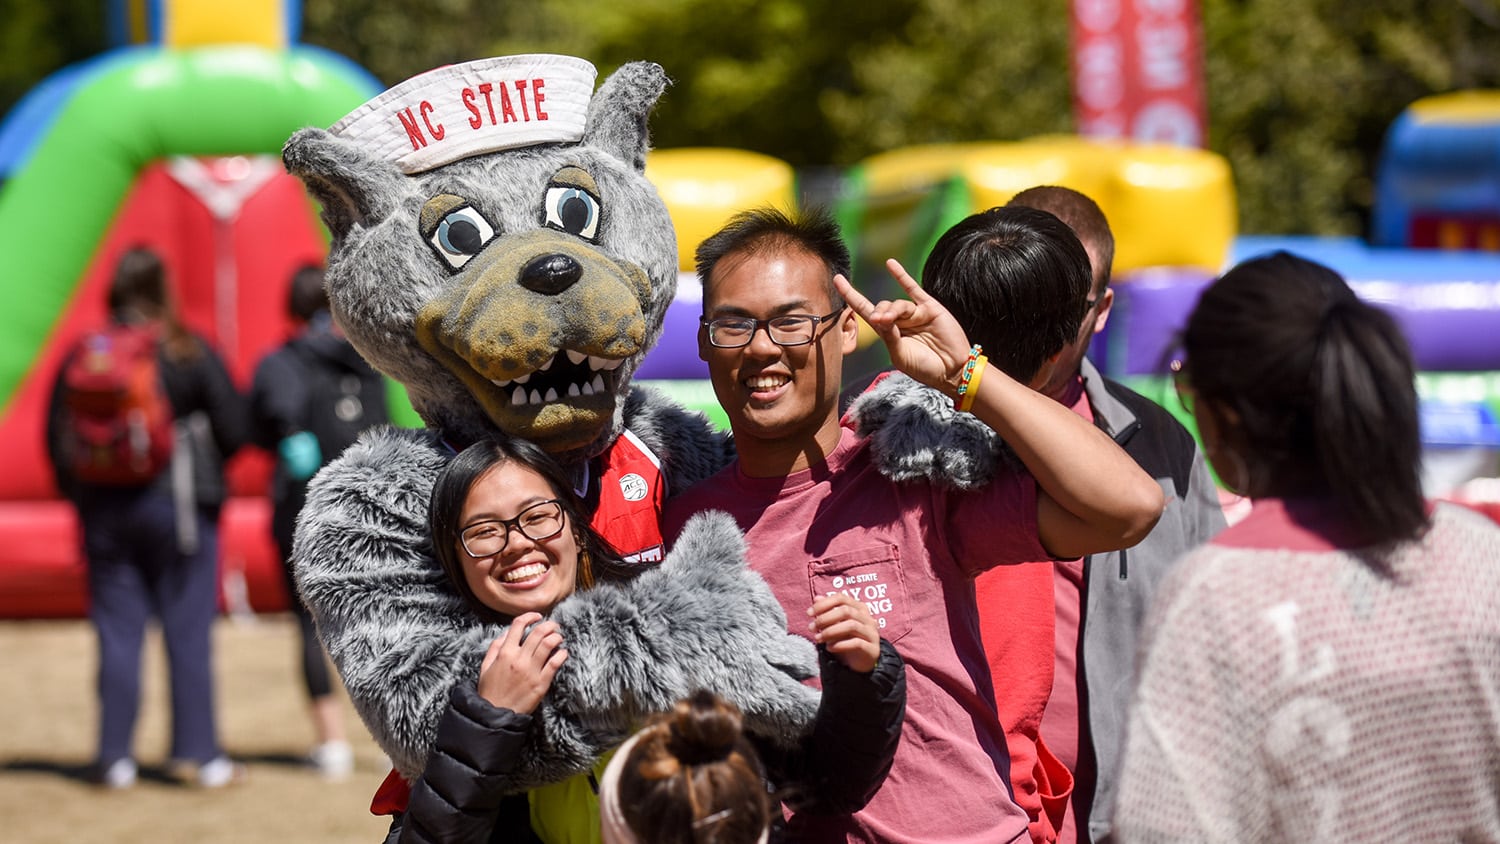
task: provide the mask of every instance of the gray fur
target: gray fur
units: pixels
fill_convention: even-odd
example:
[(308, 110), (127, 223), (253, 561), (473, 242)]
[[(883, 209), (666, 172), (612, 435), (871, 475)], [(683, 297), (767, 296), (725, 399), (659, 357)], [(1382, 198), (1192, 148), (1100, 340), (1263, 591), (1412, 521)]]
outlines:
[(857, 398), (847, 413), (861, 435), (871, 437), (871, 451), (881, 473), (895, 481), (925, 480), (960, 489), (975, 489), (992, 480), (997, 465), (1017, 460), (995, 431), (971, 414), (957, 411), (952, 400), (937, 390), (921, 384), (901, 373), (892, 373)]
[[(593, 100), (583, 144), (530, 147), (468, 158), (411, 178), (347, 140), (313, 128), (298, 131), (283, 148), (284, 161), (320, 201), (333, 238), (326, 280), (335, 317), (360, 352), (376, 367), (405, 386), (413, 405), (432, 428), (459, 443), (512, 431), (495, 420), (461, 377), (418, 340), (418, 318), (435, 303), (471, 294), (482, 304), (526, 301), (551, 322), (525, 339), (547, 352), (564, 347), (618, 356), (601, 338), (596, 313), (566, 302), (557, 307), (483, 274), (540, 240), (579, 256), (593, 271), (630, 283), (634, 271), (642, 280), (635, 306), (643, 331), (614, 378), (614, 409), (568, 449), (548, 449), (573, 471), (611, 445), (625, 425), (640, 423), (642, 438), (662, 456), (671, 489), (681, 489), (724, 464), (724, 439), (701, 416), (683, 411), (653, 394), (632, 395), (631, 374), (657, 339), (676, 284), (676, 243), (669, 216), (654, 188), (644, 177), (645, 116), (666, 85), (665, 73), (653, 63), (634, 63), (611, 75)], [(403, 776), (414, 777), (422, 768), (451, 685), (475, 680), (484, 649), (499, 629), (480, 623), (462, 604), (433, 559), (427, 532), (428, 495), (447, 454), (434, 433), (387, 430), (372, 433), (318, 475), (311, 487), (295, 542), (294, 565), (301, 590), (362, 719)], [(483, 214), (497, 234), (481, 253), (456, 272), (426, 243), (418, 225), (424, 206), (437, 194), (458, 195)], [(594, 181), (602, 207), (599, 230), (593, 242), (542, 227), (548, 183), (565, 167), (579, 167)], [(588, 764), (606, 740), (594, 741), (565, 710), (548, 709), (538, 721), (535, 771), (570, 772)], [(530, 371), (544, 360), (519, 344), (477, 364), (499, 373)], [(738, 703), (759, 710), (758, 700), (746, 697)]]
[(583, 143), (597, 147), (632, 165), (638, 171), (644, 171), (648, 142), (648, 118), (652, 108), (669, 83), (665, 72), (656, 64), (637, 62), (623, 66), (606, 80), (591, 102), (587, 118), (587, 128)]
[[(747, 729), (784, 746), (792, 746), (804, 735), (816, 714), (821, 695), (799, 681), (816, 675), (817, 653), (808, 639), (787, 633), (787, 617), (766, 582), (748, 568), (742, 536), (732, 519), (723, 513), (703, 513), (689, 521), (668, 559), (628, 583), (601, 585), (568, 598), (551, 615), (563, 629), (569, 656), (537, 714), (546, 729), (532, 731), (517, 770), (497, 786), (504, 792), (521, 791), (586, 770), (597, 756), (620, 742), (652, 714), (663, 712), (697, 689), (709, 689), (743, 707)], [(548, 747), (559, 745), (584, 751), (562, 756)]]
[[(692, 521), (665, 562), (624, 585), (601, 585), (565, 600), (552, 614), (563, 628), (570, 655), (538, 717), (539, 727), (510, 787), (520, 791), (582, 771), (650, 713), (669, 710), (674, 701), (700, 687), (715, 690), (744, 708), (749, 728), (781, 741), (795, 740), (816, 713), (818, 694), (798, 681), (816, 673), (816, 655), (808, 640), (788, 634), (786, 617), (766, 584), (746, 567), (742, 536), (727, 515), (709, 513)], [(475, 682), (485, 649), (504, 628), (479, 621), (447, 585), (432, 555), (425, 518), (432, 485), (448, 456), (430, 432), (387, 428), (371, 430), (312, 481), (292, 554), (300, 591), (316, 615), (320, 633), (365, 724), (401, 774), (413, 780), (423, 769), (449, 689), (456, 682)]]
[(668, 495), (675, 495), (724, 468), (734, 457), (732, 440), (716, 430), (710, 421), (700, 413), (685, 409), (654, 388), (638, 385), (626, 399), (625, 410), (632, 431), (660, 457), (671, 485)]

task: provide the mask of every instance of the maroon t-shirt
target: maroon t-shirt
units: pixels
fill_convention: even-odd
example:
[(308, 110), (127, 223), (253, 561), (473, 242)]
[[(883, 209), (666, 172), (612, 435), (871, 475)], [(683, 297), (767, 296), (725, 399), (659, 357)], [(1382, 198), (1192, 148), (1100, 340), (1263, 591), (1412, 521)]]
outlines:
[(1037, 535), (1037, 494), (1034, 479), (1024, 474), (1005, 474), (983, 489), (968, 495), (922, 483), (893, 484), (875, 469), (866, 443), (846, 428), (839, 445), (824, 464), (784, 477), (748, 478), (736, 463), (668, 502), (663, 525), (670, 544), (690, 515), (706, 510), (727, 511), (745, 531), (751, 567), (765, 578), (787, 613), (791, 633), (809, 635), (806, 611), (815, 596), (843, 591), (864, 601), (907, 663), (907, 713), (892, 769), (883, 786), (862, 812), (842, 817), (793, 816), (790, 820), (794, 840), (810, 842), (852, 841), (996, 844), (1027, 838), (1027, 815), (1012, 801), (1007, 786), (1009, 764), (1003, 732), (996, 717), (985, 655), (980, 643), (972, 575), (994, 565), (1048, 559)]

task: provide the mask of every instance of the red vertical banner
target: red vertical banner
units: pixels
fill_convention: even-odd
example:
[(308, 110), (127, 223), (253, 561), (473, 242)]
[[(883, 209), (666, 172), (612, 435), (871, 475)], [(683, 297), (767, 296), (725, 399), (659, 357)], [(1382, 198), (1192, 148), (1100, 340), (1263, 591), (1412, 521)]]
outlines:
[(1079, 134), (1092, 137), (1113, 137), (1202, 148), (1206, 139), (1206, 111), (1201, 27), (1197, 0), (1071, 0), (1071, 20), (1075, 115)]

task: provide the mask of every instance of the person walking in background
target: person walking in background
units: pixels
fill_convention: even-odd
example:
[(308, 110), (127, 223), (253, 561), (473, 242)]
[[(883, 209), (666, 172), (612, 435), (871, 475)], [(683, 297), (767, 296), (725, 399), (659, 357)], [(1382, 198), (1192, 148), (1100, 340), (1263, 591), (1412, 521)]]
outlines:
[(1176, 370), (1181, 394), (1196, 417), (1208, 458), (1226, 485), (1252, 500), (1250, 515), (1180, 561), (1168, 575), (1149, 617), (1136, 694), (1131, 706), (1113, 827), (1119, 841), (1500, 841), (1500, 649), (1500, 526), (1457, 505), (1424, 502), (1420, 480), (1421, 443), (1413, 361), (1392, 317), (1357, 298), (1339, 274), (1286, 252), (1240, 263), (1206, 289), (1188, 321)]
[(327, 660), (311, 616), (299, 596), (290, 561), (296, 519), (305, 501), (307, 483), (320, 467), (340, 454), (368, 427), (389, 422), (385, 379), (366, 363), (333, 323), (320, 267), (307, 266), (294, 273), (288, 291), (287, 314), (298, 328), (297, 334), (262, 359), (255, 371), (250, 397), (255, 442), (277, 456), (272, 483), (272, 532), (282, 563), (290, 606), (300, 625), (301, 671), (309, 702), (316, 742), (307, 760), (326, 778), (340, 780), (352, 773), (353, 759)]
[[(1162, 578), (1181, 555), (1208, 540), (1226, 526), (1214, 482), (1193, 436), (1168, 411), (1119, 383), (1102, 376), (1086, 355), (1093, 336), (1105, 328), (1115, 295), (1109, 288), (1115, 241), (1106, 217), (1093, 200), (1078, 191), (1058, 186), (1040, 186), (1021, 191), (1007, 206), (1036, 209), (1054, 215), (1074, 231), (1087, 254), (1092, 271), (1086, 299), (1077, 301), (1062, 284), (1045, 284), (1036, 291), (1043, 297), (1053, 296), (1061, 307), (1049, 312), (1064, 330), (1050, 333), (1034, 369), (1007, 372), (1074, 411), (1110, 436), (1163, 487), (1168, 505), (1153, 530), (1136, 546), (1054, 563), (1055, 659), (1052, 689), (1041, 720), (1042, 745), (1073, 773), (1074, 787), (1056, 832), (1058, 842), (1093, 841), (1107, 834), (1131, 685), (1138, 632)], [(997, 299), (962, 291), (972, 277), (957, 273), (935, 288), (924, 273), (924, 286), (957, 313), (966, 313), (975, 340), (994, 350), (1048, 330), (1049, 319), (1033, 318), (1022, 329), (1014, 290)], [(990, 632), (996, 623), (1006, 624), (1011, 608), (1003, 572), (989, 572), (975, 581), (987, 651), (994, 657)], [(1075, 328), (1071, 320), (1078, 311), (1083, 315)]]
[(602, 844), (700, 844), (763, 844), (768, 841), (775, 805), (764, 785), (765, 775), (755, 749), (741, 729), (741, 717), (735, 706), (708, 692), (699, 692), (633, 736), (615, 753), (599, 783)]
[(169, 773), (182, 781), (213, 789), (242, 778), (244, 769), (225, 755), (219, 743), (214, 700), (211, 631), (218, 607), (218, 514), (226, 493), (221, 465), (246, 439), (244, 403), (222, 361), (205, 340), (183, 327), (171, 303), (166, 268), (157, 253), (136, 247), (119, 258), (108, 292), (109, 328), (87, 334), (66, 358), (54, 386), (47, 427), (47, 445), (58, 487), (78, 510), (86, 559), (91, 621), (98, 635), (100, 723), (94, 777), (107, 788), (126, 788), (138, 777), (132, 741), (140, 704), (142, 643), (149, 618), (158, 617), (166, 644), (172, 707)]

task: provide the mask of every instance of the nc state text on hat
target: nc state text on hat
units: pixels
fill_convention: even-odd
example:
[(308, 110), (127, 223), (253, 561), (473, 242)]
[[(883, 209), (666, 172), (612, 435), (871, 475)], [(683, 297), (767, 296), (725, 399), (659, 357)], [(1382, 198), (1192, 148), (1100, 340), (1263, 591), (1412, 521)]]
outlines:
[[(548, 121), (548, 114), (543, 110), (545, 78), (535, 78), (530, 80), (519, 79), (497, 84), (486, 82), (474, 87), (463, 87), (459, 94), (464, 107), (471, 115), (467, 122), (471, 129), (478, 130), (487, 124), (491, 126), (519, 122)], [(397, 116), (410, 141), (412, 150), (417, 150), (429, 144), (428, 137), (435, 141), (443, 140), (448, 130), (441, 121), (434, 123), (432, 117), (435, 109), (431, 102), (424, 99), (414, 109), (409, 106), (397, 112)], [(514, 101), (511, 94), (512, 86), (515, 92)], [(517, 116), (517, 104), (520, 112)]]

